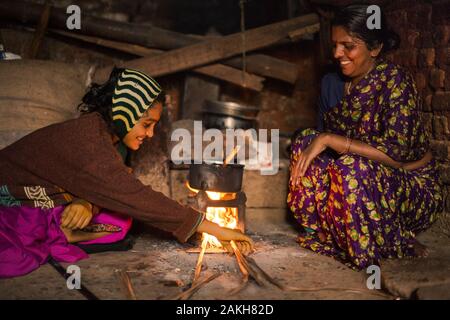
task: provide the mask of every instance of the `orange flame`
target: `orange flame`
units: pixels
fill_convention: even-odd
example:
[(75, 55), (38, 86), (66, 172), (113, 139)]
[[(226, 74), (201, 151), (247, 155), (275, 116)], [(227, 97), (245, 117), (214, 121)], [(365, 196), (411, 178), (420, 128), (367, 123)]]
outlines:
[[(206, 219), (212, 222), (216, 223), (222, 227), (230, 228), (231, 229), (236, 229), (238, 225), (238, 212), (237, 208), (231, 207), (207, 207), (206, 212)], [(234, 199), (236, 195), (235, 194), (216, 192), (210, 191), (206, 191), (208, 198), (212, 200), (225, 200)], [(222, 248), (222, 245), (219, 240), (215, 237), (207, 233), (203, 233), (202, 239), (207, 242), (207, 246), (212, 247), (218, 248)], [(187, 181), (186, 186), (193, 192), (198, 193), (199, 190), (192, 188)]]

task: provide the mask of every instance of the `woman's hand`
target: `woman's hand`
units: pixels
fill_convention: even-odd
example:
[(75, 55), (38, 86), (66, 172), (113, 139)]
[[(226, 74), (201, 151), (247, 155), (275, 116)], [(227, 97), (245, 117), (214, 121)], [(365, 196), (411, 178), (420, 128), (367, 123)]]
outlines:
[(407, 171), (415, 170), (426, 165), (430, 161), (432, 160), (433, 156), (431, 151), (427, 151), (423, 158), (416, 161), (414, 161), (406, 163), (400, 163), (400, 167)]
[(234, 241), (243, 254), (248, 254), (254, 251), (254, 245), (252, 239), (245, 235), (240, 230), (221, 227), (215, 223), (213, 223), (205, 219), (199, 226), (196, 231), (201, 233), (205, 232), (216, 237), (229, 252), (233, 252), (232, 247), (231, 249), (230, 241)]
[(82, 229), (86, 227), (90, 222), (93, 216), (92, 209), (92, 205), (88, 202), (84, 200), (80, 199), (75, 199), (71, 204), (67, 205), (62, 214), (61, 223), (61, 227), (73, 230), (78, 229)]
[(308, 147), (303, 151), (301, 151), (297, 160), (293, 165), (291, 169), (291, 181), (295, 186), (299, 186), (300, 179), (305, 173), (312, 161), (321, 153), (327, 148), (326, 140), (327, 138), (326, 134), (322, 133), (315, 137)]

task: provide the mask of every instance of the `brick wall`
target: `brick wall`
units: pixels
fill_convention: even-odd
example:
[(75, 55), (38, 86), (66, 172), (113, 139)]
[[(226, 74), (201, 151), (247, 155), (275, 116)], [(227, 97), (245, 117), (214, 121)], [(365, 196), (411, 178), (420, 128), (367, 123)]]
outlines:
[(395, 0), (385, 9), (389, 25), (400, 35), (402, 42), (399, 49), (387, 56), (389, 60), (407, 67), (415, 77), (417, 87), (422, 97), (422, 108), (421, 112), (426, 128), (432, 133), (432, 149), (436, 158), (440, 160), (441, 177), (446, 189), (446, 201), (445, 211), (450, 211), (450, 132), (449, 127), (450, 119), (450, 47), (449, 43), (450, 35), (450, 1), (446, 0), (432, 1), (419, 0), (413, 1)]

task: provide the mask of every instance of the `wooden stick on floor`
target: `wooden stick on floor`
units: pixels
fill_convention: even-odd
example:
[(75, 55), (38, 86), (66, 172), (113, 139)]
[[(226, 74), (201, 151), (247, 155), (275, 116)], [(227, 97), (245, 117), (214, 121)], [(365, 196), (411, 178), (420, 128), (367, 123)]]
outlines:
[(115, 271), (121, 282), (128, 299), (131, 300), (137, 300), (137, 298), (132, 285), (131, 280), (127, 272), (121, 269), (120, 269), (115, 270)]
[(202, 280), (198, 281), (195, 283), (193, 283), (191, 287), (185, 291), (178, 294), (174, 297), (169, 300), (187, 300), (194, 294), (203, 286), (210, 282), (221, 275), (220, 273), (216, 273)]
[(242, 260), (241, 259), (241, 254), (239, 250), (234, 241), (231, 241), (230, 244), (235, 254), (236, 259), (240, 270), (243, 276), (242, 283), (237, 287), (229, 292), (229, 295), (234, 295), (242, 291), (248, 286), (249, 282), (249, 273)]
[(255, 260), (249, 257), (247, 259), (249, 263), (254, 269), (258, 270), (257, 272), (261, 274), (266, 280), (280, 289), (280, 290), (290, 292), (304, 292), (327, 291), (343, 291), (357, 293), (362, 293), (375, 295), (386, 298), (390, 298), (392, 297), (384, 293), (375, 291), (367, 292), (366, 290), (362, 290), (358, 288), (331, 287), (318, 287), (302, 288), (296, 287), (286, 286), (279, 282), (274, 279), (258, 265)]
[(197, 262), (195, 270), (194, 278), (192, 282), (194, 284), (198, 279), (200, 275), (202, 268), (202, 264), (207, 245), (207, 237), (205, 234), (202, 242), (201, 249)]
[(264, 286), (264, 283), (262, 279), (263, 278), (261, 274), (255, 269), (251, 267), (248, 263), (246, 259), (242, 254), (234, 241), (230, 241), (230, 243), (232, 247), (239, 264), (239, 265), (241, 269), (241, 265), (245, 270), (245, 274), (243, 271), (244, 276), (246, 274), (248, 275), (256, 281), (259, 286)]
[(234, 241), (230, 241), (230, 244), (235, 254), (237, 262), (238, 262), (239, 269), (240, 269), (243, 275), (243, 277), (248, 279), (249, 273), (246, 266), (245, 267), (245, 262), (243, 261), (243, 257), (240, 251)]

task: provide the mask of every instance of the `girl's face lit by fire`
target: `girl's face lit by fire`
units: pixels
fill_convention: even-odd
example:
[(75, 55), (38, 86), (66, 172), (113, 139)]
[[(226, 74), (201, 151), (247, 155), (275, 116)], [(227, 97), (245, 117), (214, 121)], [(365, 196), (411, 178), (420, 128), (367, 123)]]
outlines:
[(334, 57), (338, 62), (342, 72), (346, 76), (352, 78), (357, 78), (362, 76), (368, 72), (373, 66), (375, 58), (377, 57), (381, 50), (382, 46), (379, 47), (372, 50), (369, 50), (365, 42), (362, 40), (349, 34), (346, 29), (341, 26), (332, 26), (332, 35), (333, 53)]
[(160, 119), (162, 112), (162, 105), (159, 101), (154, 104), (144, 113), (140, 119), (127, 134), (123, 139), (123, 141), (128, 148), (132, 150), (138, 150), (146, 137), (151, 138), (154, 133), (154, 128)]

